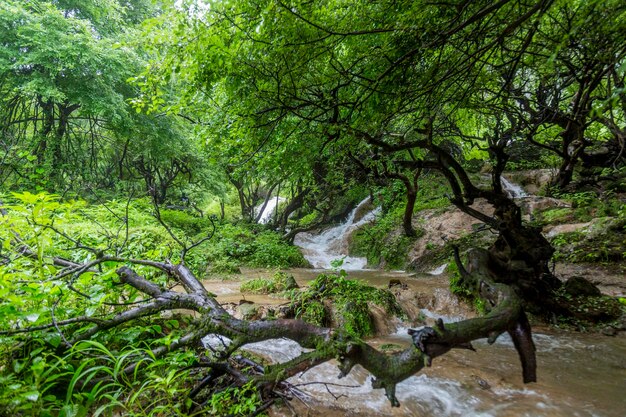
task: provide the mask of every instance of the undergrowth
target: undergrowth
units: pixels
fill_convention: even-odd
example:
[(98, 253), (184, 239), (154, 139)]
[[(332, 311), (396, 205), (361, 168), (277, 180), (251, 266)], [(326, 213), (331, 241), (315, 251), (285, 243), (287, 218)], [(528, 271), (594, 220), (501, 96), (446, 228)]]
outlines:
[(369, 303), (382, 307), (389, 315), (403, 317), (404, 313), (391, 292), (366, 285), (358, 281), (348, 279), (344, 270), (336, 274), (321, 274), (303, 291), (294, 290), (291, 294), (292, 307), (296, 317), (320, 326), (328, 326), (335, 323), (352, 336), (359, 337), (372, 336), (375, 330), (370, 312)]

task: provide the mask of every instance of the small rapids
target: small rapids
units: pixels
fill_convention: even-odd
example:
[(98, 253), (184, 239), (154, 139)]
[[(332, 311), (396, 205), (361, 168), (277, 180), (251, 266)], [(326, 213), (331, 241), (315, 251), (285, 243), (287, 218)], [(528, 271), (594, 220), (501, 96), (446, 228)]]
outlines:
[[(317, 366), (288, 380), (298, 392), (299, 398), (306, 402), (309, 416), (435, 416), (439, 417), (466, 416), (504, 417), (523, 416), (545, 416), (614, 417), (621, 416), (626, 404), (623, 394), (626, 383), (624, 377), (624, 357), (618, 357), (626, 348), (625, 339), (607, 338), (593, 342), (588, 336), (580, 340), (577, 335), (550, 335), (541, 333), (533, 335), (538, 349), (539, 383), (524, 385), (520, 381), (518, 360), (509, 336), (501, 336), (495, 344), (490, 346), (484, 339), (474, 343), (479, 352), (455, 350), (445, 356), (434, 360), (433, 366), (397, 384), (397, 396), (401, 404), (400, 408), (391, 408), (382, 389), (371, 389), (372, 377), (364, 368), (357, 365), (348, 376), (340, 379), (336, 361), (331, 361)], [(242, 349), (266, 358), (273, 363), (282, 363), (294, 358), (306, 350), (295, 342), (285, 339), (274, 339), (247, 345)], [(222, 342), (214, 335), (203, 340), (215, 348), (220, 348)], [(291, 416), (290, 411), (283, 408), (271, 414), (275, 416)], [(410, 344), (409, 336), (398, 334), (395, 343), (403, 338)]]
[(444, 272), (448, 265), (446, 262), (438, 267), (432, 270), (427, 272), (427, 274), (436, 276), (440, 275)]
[[(351, 416), (368, 417), (372, 416), (391, 417), (407, 416), (442, 417), (465, 416), (510, 417), (524, 416), (533, 417), (623, 417), (626, 407), (626, 334), (622, 333), (615, 337), (592, 334), (570, 333), (535, 327), (533, 335), (537, 350), (538, 383), (522, 384), (520, 363), (511, 338), (504, 333), (490, 346), (485, 338), (472, 342), (477, 352), (455, 348), (445, 355), (434, 359), (432, 365), (397, 385), (397, 396), (401, 404), (399, 408), (391, 408), (383, 390), (371, 388), (372, 375), (362, 367), (356, 366), (348, 376), (340, 379), (336, 361), (332, 361), (319, 365), (289, 379), (298, 395), (290, 404), (296, 409), (296, 415), (328, 417)], [(404, 274), (365, 270), (350, 273), (351, 278), (364, 280), (371, 285), (386, 287), (391, 278), (401, 279), (418, 293), (427, 295), (418, 299), (416, 307), (423, 317), (423, 321), (431, 325), (438, 317), (448, 322), (463, 320), (467, 315), (450, 298), (446, 280), (427, 275), (411, 277)], [(296, 342), (286, 339), (274, 339), (246, 345), (242, 349), (267, 359), (271, 363), (283, 363), (307, 351)], [(378, 336), (367, 341), (379, 350), (389, 345), (401, 350), (412, 344), (406, 329), (417, 328), (409, 323), (400, 323), (397, 329), (387, 336)], [(292, 270), (299, 284), (304, 285), (314, 277), (315, 270)], [(205, 345), (220, 349), (231, 341), (210, 334), (204, 340)], [(295, 415), (286, 407), (272, 408), (271, 417), (286, 417)], [(218, 300), (233, 297), (228, 290), (228, 294), (218, 295)]]
[(504, 190), (510, 198), (518, 198), (527, 197), (528, 195), (524, 189), (520, 185), (512, 183), (503, 176), (501, 176), (501, 183)]
[(343, 260), (341, 268), (345, 270), (361, 270), (365, 269), (367, 262), (366, 258), (348, 256), (349, 240), (353, 232), (362, 226), (375, 220), (376, 216), (380, 211), (380, 208), (376, 208), (357, 219), (357, 214), (363, 211), (364, 206), (370, 203), (369, 197), (359, 203), (350, 213), (345, 222), (334, 227), (328, 229), (319, 234), (315, 234), (304, 232), (297, 234), (293, 243), (302, 249), (303, 254), (313, 267), (319, 269), (331, 269), (333, 260)]
[[(372, 389), (372, 375), (358, 364), (345, 378), (338, 379), (339, 370), (335, 361), (326, 362), (289, 379), (294, 388), (295, 399), (290, 403), (296, 414), (289, 407), (273, 408), (270, 416), (277, 417), (299, 415), (331, 417), (340, 416), (375, 416), (390, 417), (409, 416), (440, 417), (473, 416), (496, 417), (624, 417), (626, 408), (626, 335), (622, 333), (615, 337), (592, 334), (575, 334), (539, 328), (534, 330), (533, 337), (537, 349), (538, 383), (523, 384), (521, 380), (521, 366), (511, 338), (505, 333), (490, 345), (485, 338), (472, 343), (478, 352), (456, 349), (433, 360), (432, 366), (396, 385), (396, 394), (401, 404), (400, 408), (392, 408), (382, 389)], [(414, 312), (421, 316), (421, 322), (432, 326), (437, 319), (452, 323), (467, 318), (457, 300), (450, 295), (445, 278), (439, 278), (445, 271), (445, 264), (420, 277), (410, 277), (405, 274), (366, 270), (366, 259), (347, 256), (351, 234), (358, 228), (374, 220), (381, 209), (375, 209), (363, 215), (369, 200), (365, 199), (351, 212), (346, 221), (319, 234), (299, 233), (294, 241), (314, 268), (330, 269), (332, 260), (343, 259), (341, 268), (350, 271), (349, 277), (366, 281), (369, 285), (387, 287), (391, 279), (401, 279), (420, 295), (413, 299)], [(284, 338), (245, 345), (242, 349), (263, 357), (272, 363), (283, 363), (307, 351), (295, 342)], [(400, 323), (397, 328), (392, 326), (390, 334), (367, 340), (378, 349), (404, 349), (412, 344), (407, 328), (416, 328), (409, 323)], [(529, 196), (521, 187), (502, 177), (503, 188), (511, 198), (521, 198)], [(304, 285), (318, 274), (319, 270), (293, 271), (300, 285)], [(205, 344), (218, 348), (229, 341), (212, 336), (204, 339)], [(239, 294), (222, 294), (217, 298), (231, 299)]]
[[(397, 396), (401, 404), (400, 408), (392, 408), (381, 389), (371, 389), (372, 377), (364, 368), (357, 365), (348, 376), (340, 379), (336, 361), (331, 361), (317, 366), (288, 380), (298, 391), (299, 398), (305, 400), (308, 416), (435, 416), (439, 417), (466, 416), (504, 417), (523, 416), (536, 416), (621, 417), (626, 405), (623, 394), (626, 387), (623, 355), (626, 344), (625, 339), (605, 338), (594, 343), (587, 337), (579, 340), (577, 336), (539, 334), (534, 335), (538, 352), (539, 380), (537, 384), (523, 385), (520, 380), (519, 364), (509, 336), (501, 336), (495, 344), (490, 346), (484, 339), (474, 343), (479, 352), (456, 350), (443, 357), (434, 360), (433, 366), (397, 384)], [(295, 342), (285, 339), (274, 339), (247, 345), (242, 349), (267, 358), (273, 363), (282, 363), (294, 358), (306, 350)], [(283, 408), (271, 414), (277, 416), (291, 416), (291, 412)], [(204, 339), (218, 349), (221, 341), (215, 337)], [(397, 334), (409, 343), (409, 336)]]

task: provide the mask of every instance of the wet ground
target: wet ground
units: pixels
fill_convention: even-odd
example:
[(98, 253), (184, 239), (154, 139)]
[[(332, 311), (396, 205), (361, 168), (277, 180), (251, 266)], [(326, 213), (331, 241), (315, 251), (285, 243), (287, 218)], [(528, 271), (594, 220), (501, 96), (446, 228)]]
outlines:
[[(286, 407), (272, 409), (273, 416), (307, 415), (312, 416), (551, 416), (573, 416), (626, 417), (626, 336), (623, 332), (613, 337), (594, 334), (571, 333), (547, 328), (534, 327), (534, 338), (537, 348), (538, 382), (524, 385), (521, 380), (521, 368), (510, 338), (502, 336), (491, 346), (484, 339), (474, 342), (477, 352), (455, 350), (433, 361), (433, 366), (399, 384), (396, 391), (402, 407), (391, 408), (382, 390), (372, 390), (369, 372), (357, 366), (345, 379), (337, 380), (338, 368), (330, 361), (289, 380), (296, 386), (296, 398)], [(402, 272), (352, 271), (348, 276), (385, 288), (391, 279), (398, 279), (408, 287), (401, 291), (401, 296), (413, 301), (422, 317), (444, 317), (444, 321), (461, 319), (471, 314), (469, 309), (458, 302), (447, 290), (448, 278), (444, 275), (411, 277)], [(239, 291), (240, 281), (209, 280), (206, 284), (222, 303), (238, 303), (242, 299), (265, 304), (282, 304), (287, 300), (262, 296), (242, 295)], [(302, 350), (297, 343), (286, 340), (274, 340), (246, 347), (274, 361), (282, 362), (297, 355)], [(409, 323), (397, 323), (395, 332), (368, 341), (378, 347), (397, 348), (406, 346), (411, 342), (405, 330)], [(322, 271), (300, 269), (291, 271), (299, 285), (305, 285)], [(244, 279), (271, 275), (272, 271), (246, 270)]]

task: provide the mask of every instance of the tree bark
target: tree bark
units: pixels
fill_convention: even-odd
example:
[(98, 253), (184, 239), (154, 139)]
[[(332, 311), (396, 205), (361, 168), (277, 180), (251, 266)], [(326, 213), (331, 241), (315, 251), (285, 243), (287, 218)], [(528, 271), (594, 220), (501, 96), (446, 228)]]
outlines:
[[(149, 297), (149, 302), (137, 305), (111, 316), (95, 318), (83, 316), (30, 329), (19, 329), (0, 332), (4, 335), (87, 324), (91, 326), (67, 340), (67, 348), (116, 327), (144, 317), (153, 316), (167, 310), (186, 309), (198, 312), (201, 316), (190, 325), (185, 334), (170, 344), (153, 348), (152, 356), (159, 357), (172, 350), (195, 346), (205, 334), (215, 333), (230, 338), (232, 342), (227, 349), (215, 358), (213, 367), (229, 368), (228, 361), (235, 351), (245, 344), (283, 337), (296, 341), (302, 346), (313, 350), (288, 362), (267, 367), (262, 375), (236, 371), (241, 384), (251, 381), (262, 387), (274, 389), (278, 382), (330, 359), (339, 358), (341, 375), (347, 375), (357, 363), (374, 375), (373, 388), (383, 388), (392, 405), (399, 406), (395, 393), (395, 385), (431, 363), (432, 359), (442, 355), (454, 348), (471, 348), (470, 341), (489, 336), (491, 341), (506, 330), (511, 334), (521, 358), (524, 382), (535, 381), (534, 348), (529, 326), (524, 314), (521, 301), (512, 287), (494, 282), (488, 275), (488, 253), (479, 251), (470, 259), (467, 271), (463, 265), (458, 265), (466, 282), (488, 304), (490, 310), (486, 316), (454, 323), (438, 322), (436, 327), (409, 331), (415, 344), (401, 352), (390, 354), (379, 351), (360, 339), (354, 339), (341, 329), (320, 327), (298, 320), (240, 320), (229, 314), (204, 287), (185, 265), (102, 256), (86, 264), (62, 263), (66, 267), (58, 278), (72, 280), (74, 276), (90, 271), (102, 263), (118, 262), (127, 265), (140, 265), (156, 268), (166, 273), (181, 285), (185, 292), (177, 292), (163, 288), (137, 273), (130, 266), (122, 266), (117, 271), (121, 284), (129, 286)], [(137, 358), (138, 362), (129, 364), (122, 372), (133, 373), (142, 358)], [(101, 380), (94, 380), (85, 385), (96, 384)]]

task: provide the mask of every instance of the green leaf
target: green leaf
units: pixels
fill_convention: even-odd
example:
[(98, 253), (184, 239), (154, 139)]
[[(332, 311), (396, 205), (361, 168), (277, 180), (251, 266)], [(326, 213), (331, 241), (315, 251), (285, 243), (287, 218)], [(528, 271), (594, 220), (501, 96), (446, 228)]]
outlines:
[(29, 391), (21, 395), (29, 401), (34, 402), (38, 400), (40, 395), (41, 394), (37, 391)]

